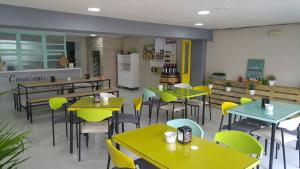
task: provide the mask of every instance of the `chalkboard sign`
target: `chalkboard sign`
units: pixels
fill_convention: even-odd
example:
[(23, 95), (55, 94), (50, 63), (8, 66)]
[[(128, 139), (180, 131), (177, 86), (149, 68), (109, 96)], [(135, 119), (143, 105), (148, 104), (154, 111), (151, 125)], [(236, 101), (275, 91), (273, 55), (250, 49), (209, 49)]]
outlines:
[(259, 81), (263, 79), (264, 75), (264, 66), (265, 60), (263, 59), (248, 59), (247, 68), (246, 76), (248, 80), (259, 80)]

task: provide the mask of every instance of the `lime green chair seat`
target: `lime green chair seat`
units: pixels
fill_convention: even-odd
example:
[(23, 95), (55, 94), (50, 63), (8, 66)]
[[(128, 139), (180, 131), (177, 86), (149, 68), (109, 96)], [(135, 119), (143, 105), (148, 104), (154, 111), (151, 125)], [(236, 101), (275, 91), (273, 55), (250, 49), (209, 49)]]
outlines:
[(242, 153), (250, 155), (256, 155), (257, 158), (260, 158), (263, 152), (263, 147), (260, 142), (258, 142), (255, 138), (248, 134), (240, 131), (230, 130), (232, 131), (223, 131), (215, 134), (214, 141), (220, 143), (221, 143), (232, 149), (236, 150)]
[(240, 100), (240, 102), (242, 105), (251, 103), (252, 101), (253, 103), (253, 100), (249, 98), (243, 97), (241, 97)]
[(192, 130), (192, 135), (197, 136), (203, 138), (204, 132), (202, 128), (195, 122), (189, 119), (174, 119), (176, 120), (171, 120), (167, 122), (167, 125), (171, 127), (176, 128), (184, 126), (187, 126), (191, 128)]
[(113, 169), (119, 169), (123, 168), (130, 169), (159, 169), (148, 162), (140, 158), (141, 159), (134, 160), (127, 155), (123, 153), (113, 146), (112, 142), (109, 138), (108, 140), (107, 138), (106, 143), (109, 154), (107, 169), (110, 165), (110, 160), (112, 161), (115, 166)]
[(66, 98), (62, 97), (54, 97), (50, 99), (49, 98), (49, 103), (50, 107), (52, 110), (56, 110), (60, 109), (63, 105), (67, 103), (68, 101)]
[[(177, 102), (177, 97), (170, 93), (165, 92), (161, 92), (160, 95), (159, 110), (165, 110), (166, 112), (167, 122), (168, 120), (168, 112), (172, 112), (172, 119), (174, 119), (174, 113), (182, 111), (182, 113), (185, 109), (185, 107), (183, 103), (179, 102)], [(156, 123), (158, 122), (159, 112), (158, 110), (157, 113)], [(163, 105), (161, 104), (162, 102), (166, 104)]]
[(98, 108), (99, 109), (91, 108), (89, 109), (84, 109), (77, 111), (77, 117), (82, 119), (86, 121), (82, 126), (79, 122), (79, 126), (78, 135), (79, 135), (78, 142), (78, 152), (79, 150), (78, 156), (78, 160), (81, 161), (81, 135), (82, 133), (87, 134), (86, 136), (87, 140), (86, 139), (86, 143), (88, 147), (88, 135), (90, 133), (104, 133), (108, 132), (108, 137), (110, 138), (112, 134), (113, 126), (113, 122), (111, 125), (107, 125), (109, 124), (109, 120), (108, 122), (103, 121), (106, 119), (110, 119), (108, 118), (112, 117), (112, 110), (108, 109), (104, 109)]

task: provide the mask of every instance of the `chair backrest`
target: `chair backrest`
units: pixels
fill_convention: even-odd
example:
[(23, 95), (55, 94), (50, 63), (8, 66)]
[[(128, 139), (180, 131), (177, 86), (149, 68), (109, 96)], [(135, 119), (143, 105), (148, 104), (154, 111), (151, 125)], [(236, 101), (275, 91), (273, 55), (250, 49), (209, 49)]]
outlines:
[(239, 106), (238, 104), (231, 102), (223, 102), (221, 106), (222, 112), (222, 113), (224, 116), (228, 115), (228, 111), (226, 110)]
[(140, 111), (141, 110), (142, 102), (143, 101), (142, 98), (138, 97), (139, 98), (134, 98), (133, 100), (134, 106), (136, 111)]
[(300, 116), (299, 116), (289, 119), (283, 121), (279, 123), (278, 127), (281, 128), (287, 129), (287, 130), (291, 131), (295, 130), (299, 127), (300, 121)]
[(65, 98), (63, 97), (54, 97), (50, 99), (49, 98), (49, 103), (50, 107), (52, 110), (56, 110), (60, 108), (69, 101)]
[(186, 83), (178, 83), (180, 84), (175, 84), (174, 87), (188, 89), (192, 89), (192, 86)]
[(84, 109), (77, 111), (77, 117), (81, 118), (87, 121), (88, 122), (99, 122), (103, 120), (112, 116), (112, 110), (106, 109), (95, 109), (89, 108), (91, 109)]
[(100, 93), (100, 97), (108, 97), (109, 98), (114, 97), (112, 98), (116, 97), (116, 96), (110, 93)]
[(165, 102), (172, 102), (177, 100), (176, 96), (172, 95), (172, 94), (165, 92), (161, 92), (160, 95), (161, 100)]
[(190, 126), (188, 127), (192, 128), (192, 135), (197, 136), (203, 138), (204, 132), (202, 128), (195, 122), (189, 119), (174, 119), (176, 120), (171, 120), (167, 122), (167, 125), (171, 127), (176, 128), (184, 126)]
[(156, 96), (155, 92), (152, 92), (152, 91), (148, 89), (144, 89), (143, 96), (144, 99), (147, 99), (156, 97)]
[(132, 159), (125, 154), (120, 151), (113, 146), (111, 141), (112, 140), (108, 139), (106, 141), (107, 148), (110, 155), (112, 161), (117, 168), (127, 168), (132, 169), (136, 168), (134, 163), (133, 159)]
[(258, 142), (255, 138), (248, 134), (240, 131), (230, 130), (232, 131), (225, 131), (219, 132), (215, 134), (214, 141), (217, 142), (221, 143), (229, 147), (230, 148), (245, 154), (251, 155), (255, 155), (260, 158), (263, 152), (263, 147), (260, 142)]
[(211, 88), (210, 90), (208, 86), (195, 86), (191, 89), (201, 91), (208, 91), (211, 96), (211, 90), (212, 92)]
[(253, 103), (253, 100), (249, 98), (245, 97), (241, 97), (240, 100), (240, 102), (242, 105), (251, 103), (252, 101)]

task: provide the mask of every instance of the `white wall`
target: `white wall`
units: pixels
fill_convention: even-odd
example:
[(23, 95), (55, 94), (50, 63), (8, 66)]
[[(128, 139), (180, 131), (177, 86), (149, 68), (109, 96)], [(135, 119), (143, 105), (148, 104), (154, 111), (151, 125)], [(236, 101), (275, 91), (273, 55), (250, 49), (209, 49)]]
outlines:
[[(273, 26), (250, 28), (226, 30), (218, 30), (214, 36), (214, 41), (208, 42), (207, 51), (206, 72), (210, 74), (216, 72), (223, 72), (227, 74), (227, 79), (237, 80), (239, 75), (245, 77), (247, 64), (247, 59), (252, 58), (257, 59), (265, 59), (265, 75), (274, 74), (277, 78), (276, 84), (281, 85), (297, 87), (300, 87), (300, 25), (283, 25), (279, 26)], [(271, 30), (281, 30), (282, 32), (280, 36), (271, 36), (267, 33)]]

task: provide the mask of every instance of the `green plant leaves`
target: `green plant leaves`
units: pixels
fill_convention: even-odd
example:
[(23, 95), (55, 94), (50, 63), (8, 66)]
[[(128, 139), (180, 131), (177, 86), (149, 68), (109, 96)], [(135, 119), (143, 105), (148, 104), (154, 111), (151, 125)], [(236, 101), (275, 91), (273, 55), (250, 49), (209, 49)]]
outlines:
[(17, 129), (15, 125), (10, 127), (8, 123), (1, 122), (0, 125), (0, 168), (8, 168), (8, 169), (17, 167), (17, 165), (27, 160), (28, 158), (23, 159), (19, 159), (19, 155), (29, 148), (28, 145), (30, 141), (26, 138), (29, 134), (29, 132), (24, 132), (19, 129)]

